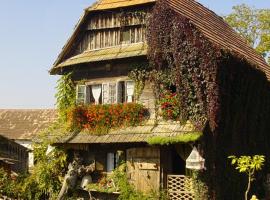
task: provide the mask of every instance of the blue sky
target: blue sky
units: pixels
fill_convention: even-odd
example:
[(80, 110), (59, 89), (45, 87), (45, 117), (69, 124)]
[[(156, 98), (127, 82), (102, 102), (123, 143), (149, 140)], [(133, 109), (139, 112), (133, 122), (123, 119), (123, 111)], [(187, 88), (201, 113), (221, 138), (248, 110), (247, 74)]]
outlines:
[[(59, 0), (55, 1), (41, 0), (29, 0), (25, 1), (19, 0), (1, 0), (0, 3), (0, 99), (0, 108), (53, 108), (55, 101), (54, 96), (57, 76), (51, 76), (47, 73), (61, 49), (70, 35), (84, 8), (92, 4), (94, 0)], [(228, 0), (224, 1), (210, 0), (199, 0), (199, 2), (211, 9), (221, 16), (230, 13), (233, 5), (245, 3), (256, 8), (270, 8), (270, 1), (266, 0)]]

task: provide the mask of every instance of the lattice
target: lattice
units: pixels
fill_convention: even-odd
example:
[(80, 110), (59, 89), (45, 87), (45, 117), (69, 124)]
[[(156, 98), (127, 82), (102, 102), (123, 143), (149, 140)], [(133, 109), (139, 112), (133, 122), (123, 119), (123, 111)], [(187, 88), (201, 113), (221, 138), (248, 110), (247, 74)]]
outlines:
[(170, 200), (194, 200), (194, 193), (191, 179), (183, 175), (168, 175), (167, 186), (168, 191)]

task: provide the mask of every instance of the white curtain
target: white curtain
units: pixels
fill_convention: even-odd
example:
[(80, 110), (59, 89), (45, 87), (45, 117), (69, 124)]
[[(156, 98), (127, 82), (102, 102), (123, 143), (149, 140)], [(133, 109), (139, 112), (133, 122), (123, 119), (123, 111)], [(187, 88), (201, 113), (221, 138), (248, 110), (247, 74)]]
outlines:
[(95, 104), (99, 104), (99, 100), (101, 93), (101, 88), (102, 90), (101, 85), (93, 85), (92, 88), (92, 93), (95, 100)]
[(113, 171), (115, 167), (114, 163), (115, 155), (114, 153), (107, 153), (107, 172), (109, 172)]
[(132, 102), (132, 98), (134, 93), (134, 82), (132, 81), (127, 81), (126, 89), (127, 91), (126, 90), (127, 96), (127, 102)]

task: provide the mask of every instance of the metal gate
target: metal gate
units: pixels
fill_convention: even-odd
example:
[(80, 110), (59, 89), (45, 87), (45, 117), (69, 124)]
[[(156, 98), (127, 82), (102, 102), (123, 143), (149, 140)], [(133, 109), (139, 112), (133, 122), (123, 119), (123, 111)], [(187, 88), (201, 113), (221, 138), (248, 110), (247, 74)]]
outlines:
[(192, 182), (191, 178), (187, 177), (183, 175), (168, 175), (167, 178), (167, 186), (169, 198), (171, 200), (194, 200), (194, 193), (193, 189)]

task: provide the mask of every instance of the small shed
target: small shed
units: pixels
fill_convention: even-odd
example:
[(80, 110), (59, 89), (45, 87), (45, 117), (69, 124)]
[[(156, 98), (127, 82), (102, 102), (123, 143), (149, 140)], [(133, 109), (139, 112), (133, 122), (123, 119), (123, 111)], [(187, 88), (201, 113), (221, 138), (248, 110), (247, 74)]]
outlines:
[(23, 146), (29, 150), (28, 160), (29, 168), (33, 167), (34, 159), (32, 151), (32, 142), (39, 132), (46, 128), (50, 126), (50, 124), (56, 120), (57, 115), (55, 109), (0, 109), (0, 135), (1, 135)]

